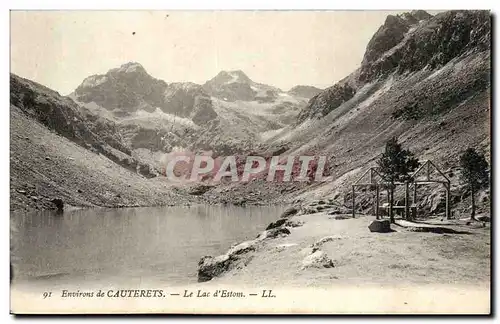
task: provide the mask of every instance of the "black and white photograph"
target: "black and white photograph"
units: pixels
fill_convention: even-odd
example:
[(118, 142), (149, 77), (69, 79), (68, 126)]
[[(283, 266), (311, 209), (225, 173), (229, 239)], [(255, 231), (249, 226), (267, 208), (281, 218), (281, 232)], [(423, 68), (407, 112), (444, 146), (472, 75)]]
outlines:
[(10, 10), (9, 186), (10, 192), (10, 310), (12, 314), (402, 314), (464, 314), (489, 315), (492, 311), (491, 143), (492, 131), (492, 13), (488, 10)]

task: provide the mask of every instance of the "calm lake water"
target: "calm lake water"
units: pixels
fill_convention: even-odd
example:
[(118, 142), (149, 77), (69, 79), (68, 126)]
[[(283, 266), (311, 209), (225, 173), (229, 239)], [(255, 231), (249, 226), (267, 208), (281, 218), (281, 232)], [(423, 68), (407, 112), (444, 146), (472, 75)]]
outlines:
[(63, 284), (67, 282), (107, 282), (111, 280), (126, 281), (152, 281), (182, 285), (197, 282), (197, 264), (201, 257), (207, 255), (218, 255), (224, 253), (232, 244), (253, 238), (271, 222), (277, 219), (285, 207), (281, 206), (267, 207), (203, 206), (148, 208), (114, 209), (98, 209), (78, 210), (58, 215), (48, 213), (11, 216), (11, 260), (13, 264), (15, 276), (14, 283), (23, 284), (34, 284), (38, 282)]

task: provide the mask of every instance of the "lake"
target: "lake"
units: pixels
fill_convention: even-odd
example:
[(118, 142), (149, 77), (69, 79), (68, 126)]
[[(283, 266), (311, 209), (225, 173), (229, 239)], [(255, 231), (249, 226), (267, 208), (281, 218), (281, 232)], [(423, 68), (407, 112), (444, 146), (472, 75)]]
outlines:
[(189, 207), (136, 208), (120, 209), (88, 209), (76, 210), (59, 215), (49, 212), (11, 216), (11, 259), (14, 269), (14, 284), (28, 286), (39, 284), (61, 286), (67, 284), (137, 282), (162, 283), (172, 285), (183, 285), (197, 282), (197, 264), (201, 257), (207, 255), (215, 256), (225, 253), (234, 243), (255, 238), (271, 222), (277, 220), (286, 206), (252, 206), (246, 207), (197, 205)]

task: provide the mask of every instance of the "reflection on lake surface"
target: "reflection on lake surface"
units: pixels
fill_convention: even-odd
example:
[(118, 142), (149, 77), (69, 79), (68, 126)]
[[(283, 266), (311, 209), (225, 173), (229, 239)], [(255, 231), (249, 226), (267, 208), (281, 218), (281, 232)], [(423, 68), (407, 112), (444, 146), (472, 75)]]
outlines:
[(125, 209), (96, 209), (78, 210), (58, 215), (51, 213), (11, 216), (11, 261), (14, 265), (15, 282), (54, 281), (54, 283), (71, 282), (105, 281), (119, 278), (123, 280), (151, 280), (180, 285), (197, 282), (197, 263), (202, 256), (223, 254), (232, 244), (245, 240), (252, 239), (270, 223), (278, 218), (284, 207), (248, 207), (199, 205), (190, 207), (135, 208)]

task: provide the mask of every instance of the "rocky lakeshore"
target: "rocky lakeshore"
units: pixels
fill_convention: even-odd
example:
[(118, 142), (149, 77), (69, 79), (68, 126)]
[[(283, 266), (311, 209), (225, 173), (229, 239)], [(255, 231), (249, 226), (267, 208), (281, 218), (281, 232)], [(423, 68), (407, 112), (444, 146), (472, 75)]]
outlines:
[[(359, 284), (366, 281), (376, 285), (392, 284), (396, 278), (399, 284), (476, 284), (482, 287), (488, 287), (490, 278), (490, 222), (478, 221), (471, 222), (466, 219), (445, 220), (441, 217), (429, 219), (423, 224), (419, 222), (407, 222), (396, 220), (396, 224), (390, 224), (391, 231), (387, 233), (370, 232), (369, 226), (376, 218), (371, 215), (359, 215), (355, 218), (349, 213), (330, 203), (320, 204), (316, 201), (304, 206), (290, 207), (278, 220), (272, 223), (254, 239), (233, 245), (226, 253), (218, 256), (205, 256), (198, 263), (198, 281), (216, 285), (272, 285), (277, 282), (286, 286), (328, 286), (334, 284)], [(447, 230), (431, 231), (419, 230), (423, 227), (442, 229)], [(320, 211), (311, 211), (311, 206), (323, 206)]]

